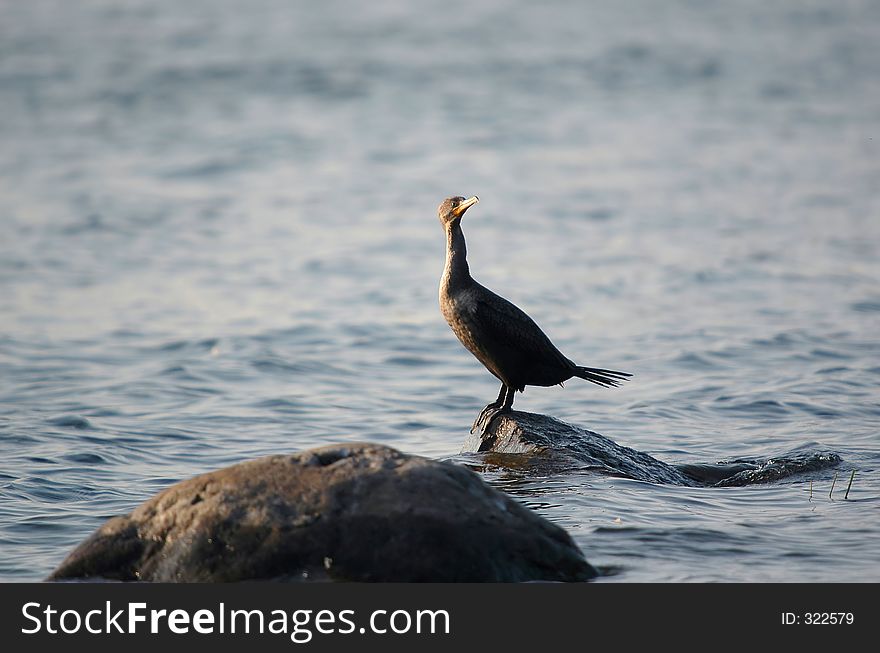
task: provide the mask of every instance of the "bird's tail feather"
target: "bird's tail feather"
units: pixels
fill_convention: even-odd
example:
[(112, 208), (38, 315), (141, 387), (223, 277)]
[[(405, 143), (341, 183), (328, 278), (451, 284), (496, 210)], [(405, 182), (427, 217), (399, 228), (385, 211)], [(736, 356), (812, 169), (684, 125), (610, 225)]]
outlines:
[(622, 381), (626, 381), (632, 374), (628, 373), (598, 368), (582, 367), (578, 365), (574, 375), (593, 383), (605, 387), (614, 387), (619, 386)]

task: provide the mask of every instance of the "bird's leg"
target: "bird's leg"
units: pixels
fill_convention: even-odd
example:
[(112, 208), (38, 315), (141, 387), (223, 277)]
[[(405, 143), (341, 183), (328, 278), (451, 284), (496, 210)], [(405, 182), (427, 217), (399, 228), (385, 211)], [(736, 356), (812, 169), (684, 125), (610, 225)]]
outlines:
[(476, 418), (471, 428), (470, 433), (473, 433), (481, 427), (484, 420), (489, 413), (502, 406), (506, 393), (507, 387), (503, 382), (498, 396), (496, 400), (486, 406)]
[(500, 415), (511, 412), (516, 389), (508, 386), (504, 386), (506, 391), (503, 403), (500, 407), (496, 407), (485, 416), (481, 435), (486, 433), (494, 420)]

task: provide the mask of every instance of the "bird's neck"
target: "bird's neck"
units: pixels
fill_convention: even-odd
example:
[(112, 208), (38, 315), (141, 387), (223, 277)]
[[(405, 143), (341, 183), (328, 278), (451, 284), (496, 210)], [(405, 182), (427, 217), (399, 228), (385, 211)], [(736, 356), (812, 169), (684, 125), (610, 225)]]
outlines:
[(467, 253), (465, 238), (460, 225), (460, 221), (457, 220), (447, 226), (446, 231), (447, 240), (446, 259), (442, 282), (442, 286), (448, 291), (453, 290), (471, 280), (468, 263), (466, 259)]

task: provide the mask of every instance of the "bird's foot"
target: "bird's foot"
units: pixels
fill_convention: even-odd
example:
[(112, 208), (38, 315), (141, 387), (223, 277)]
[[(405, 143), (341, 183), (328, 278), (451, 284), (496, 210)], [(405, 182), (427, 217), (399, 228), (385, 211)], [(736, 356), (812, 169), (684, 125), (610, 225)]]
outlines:
[(488, 431), (495, 419), (501, 415), (512, 412), (511, 407), (487, 407), (478, 417), (479, 425), (476, 421), (471, 433), (473, 433), (475, 428), (479, 426), (479, 432), (480, 436), (485, 435)]
[(477, 430), (481, 434), (485, 432), (482, 426), (487, 416), (500, 407), (501, 403), (490, 403), (482, 410), (473, 423), (469, 433), (473, 434)]

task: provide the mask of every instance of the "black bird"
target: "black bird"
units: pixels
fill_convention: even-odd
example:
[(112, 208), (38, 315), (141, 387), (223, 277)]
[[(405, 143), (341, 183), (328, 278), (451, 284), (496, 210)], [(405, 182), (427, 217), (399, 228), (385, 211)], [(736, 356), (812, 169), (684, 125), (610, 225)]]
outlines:
[(475, 197), (449, 197), (439, 206), (438, 216), (447, 236), (446, 260), (439, 290), (440, 308), (446, 320), (460, 341), (502, 384), (498, 398), (483, 409), (474, 422), (471, 432), (479, 428), (484, 433), (497, 415), (510, 412), (516, 391), (523, 392), (526, 385), (543, 386), (559, 385), (575, 376), (605, 387), (617, 386), (632, 374), (610, 370), (579, 366), (563, 355), (529, 316), (513, 304), (481, 285), (471, 277), (466, 257), (466, 243), (461, 227), (461, 219), (465, 212), (480, 200)]

